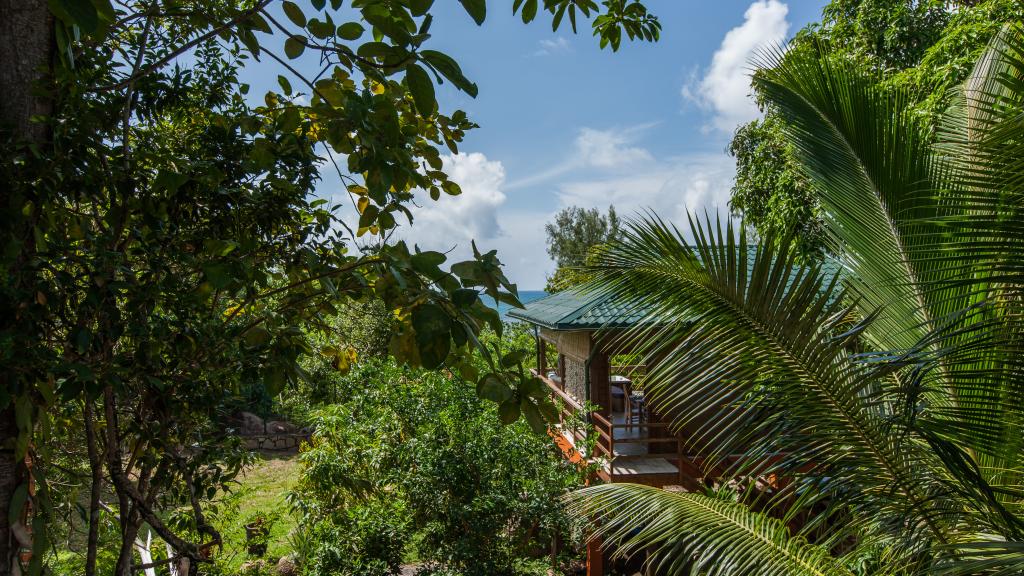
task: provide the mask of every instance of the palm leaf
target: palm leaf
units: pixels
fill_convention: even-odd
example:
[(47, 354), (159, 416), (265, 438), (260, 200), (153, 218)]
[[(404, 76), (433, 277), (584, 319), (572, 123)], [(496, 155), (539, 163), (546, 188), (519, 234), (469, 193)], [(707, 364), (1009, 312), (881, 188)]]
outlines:
[[(894, 431), (896, 409), (885, 396), (885, 381), (909, 362), (859, 362), (848, 350), (868, 323), (852, 324), (835, 276), (823, 277), (817, 267), (797, 267), (791, 242), (769, 241), (754, 249), (728, 225), (709, 235), (711, 226), (692, 225), (695, 241), (691, 248), (677, 231), (656, 219), (628, 222), (619, 241), (607, 247), (588, 287), (624, 306), (649, 310), (647, 320), (621, 337), (620, 344), (641, 351), (651, 365), (644, 389), (654, 410), (670, 420), (674, 431), (689, 439), (691, 446), (708, 458), (706, 469), (729, 467), (728, 475), (777, 473), (829, 478), (829, 483), (808, 482), (803, 484), (841, 494), (846, 507), (893, 520), (905, 542), (916, 546), (933, 538), (944, 541), (944, 517), (955, 513), (956, 506), (947, 502), (949, 491), (930, 479), (929, 471), (942, 465), (921, 443)], [(660, 326), (653, 338), (649, 325)]]
[(852, 574), (823, 548), (791, 536), (784, 524), (778, 520), (752, 511), (741, 504), (699, 494), (672, 492), (635, 484), (611, 484), (587, 488), (570, 495), (571, 508), (578, 515), (593, 519), (597, 536), (612, 546), (618, 555), (629, 555), (648, 548), (658, 550), (647, 561), (660, 574), (701, 574), (709, 576), (776, 575), (836, 576)]

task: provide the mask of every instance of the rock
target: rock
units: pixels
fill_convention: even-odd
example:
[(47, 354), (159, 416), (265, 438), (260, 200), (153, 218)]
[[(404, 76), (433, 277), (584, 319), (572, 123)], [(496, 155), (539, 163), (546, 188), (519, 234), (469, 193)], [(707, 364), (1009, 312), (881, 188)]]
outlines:
[(261, 559), (247, 561), (240, 566), (240, 574), (246, 575), (257, 576), (264, 573), (268, 567), (266, 561)]
[(298, 427), (286, 421), (268, 421), (266, 425), (267, 434), (292, 434), (298, 432)]
[(279, 576), (298, 576), (299, 572), (298, 567), (293, 560), (286, 556), (280, 558), (276, 566), (276, 574)]
[(240, 418), (242, 422), (240, 429), (241, 436), (252, 436), (266, 434), (263, 419), (249, 412), (240, 412)]

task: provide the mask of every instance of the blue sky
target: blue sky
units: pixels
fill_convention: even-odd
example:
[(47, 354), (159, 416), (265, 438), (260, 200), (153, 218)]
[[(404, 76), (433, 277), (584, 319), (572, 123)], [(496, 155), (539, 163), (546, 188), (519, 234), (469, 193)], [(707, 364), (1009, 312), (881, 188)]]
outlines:
[[(757, 47), (787, 39), (808, 22), (818, 20), (824, 0), (781, 1), (777, 0), (649, 0), (647, 4), (664, 25), (660, 43), (624, 43), (618, 53), (600, 49), (588, 26), (575, 36), (568, 27), (554, 34), (544, 14), (527, 26), (511, 14), (511, 0), (491, 0), (486, 24), (478, 28), (455, 0), (438, 0), (430, 45), (457, 58), (467, 76), (480, 86), (476, 100), (445, 86), (438, 91), (441, 110), (463, 109), (482, 127), (469, 133), (457, 157), (445, 157), (447, 170), (463, 188), (462, 196), (419, 201), (414, 224), (399, 233), (424, 249), (451, 250), (454, 259), (467, 257), (471, 237), (483, 249), (497, 249), (509, 277), (523, 289), (539, 289), (554, 268), (545, 251), (544, 225), (560, 208), (570, 205), (603, 208), (613, 203), (621, 215), (648, 208), (669, 219), (685, 223), (685, 210), (725, 210), (735, 165), (724, 150), (734, 127), (758, 114), (748, 95), (749, 57)], [(253, 84), (255, 94), (274, 87), (280, 69), (271, 60), (247, 68), (242, 77)], [(342, 191), (337, 178), (325, 170), (318, 194), (339, 199)], [(303, 59), (298, 64), (303, 71), (314, 70), (316, 62)]]

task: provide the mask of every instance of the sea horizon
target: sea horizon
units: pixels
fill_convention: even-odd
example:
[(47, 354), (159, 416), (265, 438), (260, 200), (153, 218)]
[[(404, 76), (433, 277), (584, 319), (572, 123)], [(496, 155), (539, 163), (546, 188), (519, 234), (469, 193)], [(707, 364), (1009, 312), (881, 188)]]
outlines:
[[(548, 293), (543, 290), (519, 290), (518, 295), (520, 300), (524, 305), (535, 300), (545, 297)], [(513, 309), (513, 307), (503, 302), (498, 302), (497, 307), (500, 317), (503, 322), (514, 321), (518, 321), (508, 317), (507, 313)]]

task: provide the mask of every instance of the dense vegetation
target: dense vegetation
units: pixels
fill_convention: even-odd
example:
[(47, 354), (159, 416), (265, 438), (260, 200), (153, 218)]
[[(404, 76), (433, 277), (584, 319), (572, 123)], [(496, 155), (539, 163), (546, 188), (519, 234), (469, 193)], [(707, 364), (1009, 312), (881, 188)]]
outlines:
[(481, 401), (466, 383), (447, 375), (402, 369), (387, 361), (362, 364), (343, 379), (345, 402), (320, 409), (315, 420), (316, 432), (309, 448), (301, 454), (302, 476), (293, 500), (302, 514), (300, 526), (307, 527), (297, 551), (307, 574), (387, 574), (409, 553), (429, 568), (444, 568), (448, 574), (487, 575), (542, 573), (558, 558), (547, 558), (555, 541), (571, 554), (573, 550), (569, 519), (560, 499), (568, 490), (582, 485), (584, 470), (565, 460), (548, 436), (534, 434), (523, 421), (506, 427), (498, 422), (495, 405)]
[(917, 113), (907, 90), (879, 85), (874, 71), (838, 55), (824, 41), (769, 57), (753, 77), (758, 90), (780, 116), (782, 133), (793, 148), (795, 165), (820, 203), (823, 227), (843, 272), (799, 264), (800, 246), (792, 236), (768, 240), (751, 252), (744, 231), (710, 221), (692, 225), (693, 247), (671, 226), (655, 219), (630, 223), (602, 255), (590, 285), (620, 305), (652, 310), (659, 327), (641, 325), (625, 336), (659, 364), (649, 370), (644, 388), (651, 403), (691, 439), (692, 449), (708, 456), (703, 468), (715, 487), (708, 494), (668, 492), (624, 483), (585, 488), (574, 496), (580, 512), (594, 517), (600, 533), (621, 553), (652, 550), (652, 562), (673, 574), (884, 574), (901, 575), (1020, 574), (1024, 569), (1024, 468), (1022, 372), (1024, 261), (1024, 166), (1020, 122), (1024, 114), (1024, 27), (1019, 23), (1000, 31), (938, 120), (936, 133)]
[[(945, 110), (988, 43), (1004, 24), (1024, 20), (1024, 6), (1016, 0), (977, 0), (963, 1), (933, 0), (833, 0), (824, 7), (822, 21), (803, 28), (788, 45), (793, 57), (822, 43), (829, 45), (828, 57), (838, 63), (853, 63), (866, 72), (881, 92), (898, 94), (912, 115), (919, 119), (930, 140), (937, 138), (939, 122)], [(782, 113), (755, 82), (753, 89), (764, 111), (764, 117), (738, 127), (729, 148), (738, 166), (729, 206), (763, 237), (781, 238), (789, 234), (798, 236), (800, 253), (814, 258), (830, 250), (812, 184), (803, 174), (798, 165), (796, 149), (786, 135)]]
[[(452, 57), (430, 48), (431, 0), (313, 0), (306, 6), (279, 0), (129, 0), (0, 0), (0, 67), (6, 96), (0, 100), (0, 180), (4, 181), (0, 228), (0, 573), (41, 573), (57, 542), (83, 542), (77, 566), (83, 574), (110, 573), (127, 576), (138, 569), (135, 541), (150, 530), (170, 551), (158, 569), (200, 570), (223, 541), (207, 505), (231, 486), (250, 458), (224, 421), (240, 391), (261, 388), (269, 396), (307, 379), (302, 360), (323, 353), (342, 369), (359, 344), (343, 341), (331, 319), (362, 306), (382, 306), (389, 318), (388, 351), (406, 365), (431, 369), (443, 366), (479, 383), (482, 396), (500, 402), (507, 421), (522, 414), (535, 429), (551, 407), (533, 394), (534, 384), (477, 342), (484, 325), (501, 332), (500, 318), (479, 296), (516, 305), (515, 287), (503, 276), (497, 254), (476, 252), (469, 262), (447, 263), (445, 255), (385, 241), (392, 229), (411, 222), (413, 191), (426, 190), (435, 202), (461, 191), (445, 172), (440, 150), (454, 153), (473, 122), (460, 110), (443, 110), (435, 98), (435, 83), (448, 82), (474, 98), (479, 90)], [(517, 0), (511, 4), (525, 23), (545, 14), (555, 29), (588, 21), (602, 46), (618, 49), (623, 38), (656, 41), (661, 25), (639, 2)], [(257, 96), (239, 81), (239, 70), (257, 59), (279, 71), (278, 88)], [(321, 168), (336, 171), (352, 211), (314, 196)], [(323, 69), (304, 75), (291, 62), (305, 53), (317, 53)], [(461, 0), (467, 16), (482, 24), (488, 2)]]
[(559, 211), (551, 222), (545, 224), (547, 251), (556, 266), (556, 270), (552, 276), (547, 279), (545, 290), (550, 293), (561, 291), (580, 283), (585, 279), (584, 267), (595, 249), (618, 237), (620, 224), (620, 219), (611, 205), (606, 215), (596, 208), (586, 209), (575, 206), (570, 206)]

